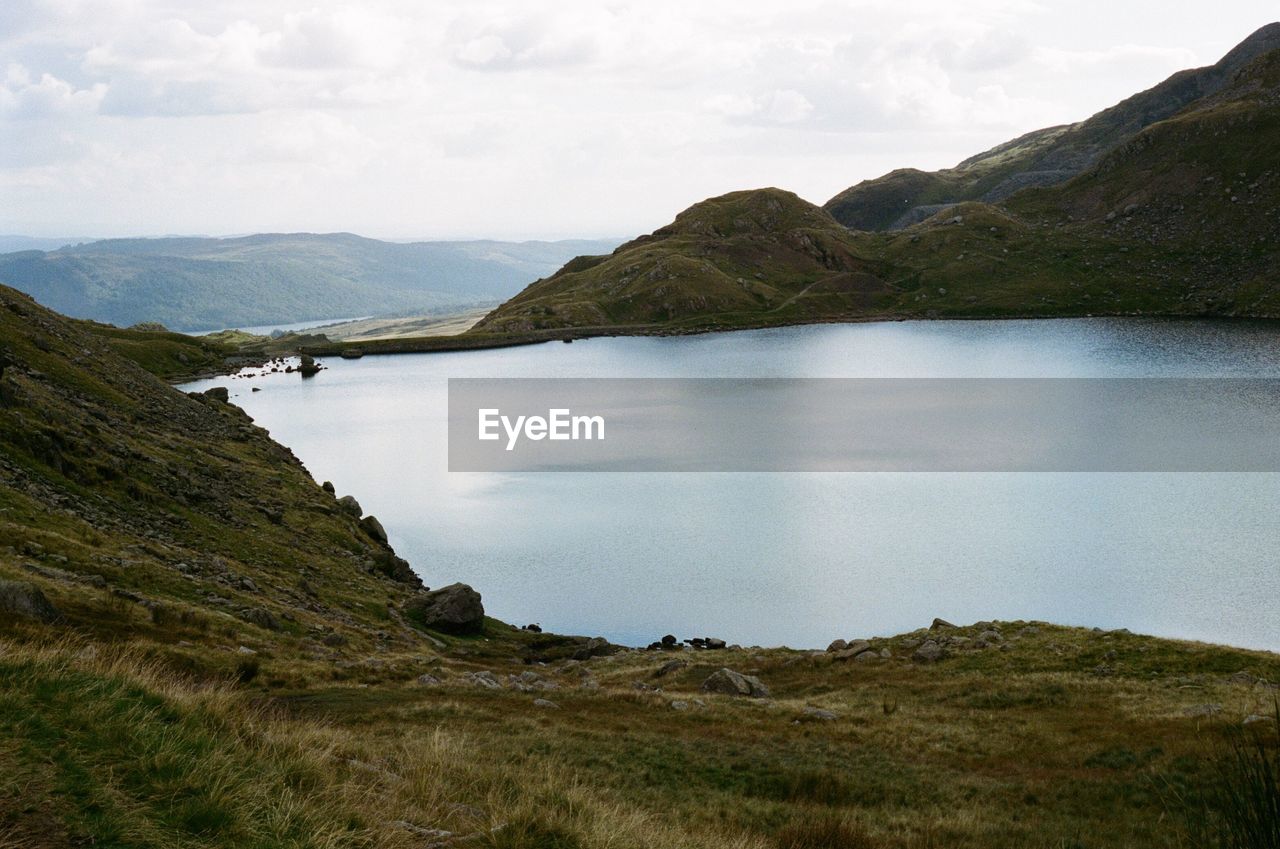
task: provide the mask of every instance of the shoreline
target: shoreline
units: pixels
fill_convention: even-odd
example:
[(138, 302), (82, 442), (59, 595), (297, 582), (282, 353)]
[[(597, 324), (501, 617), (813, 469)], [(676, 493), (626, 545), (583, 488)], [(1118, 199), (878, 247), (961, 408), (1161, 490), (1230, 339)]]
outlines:
[(873, 316), (826, 318), (729, 326), (693, 326), (681, 328), (654, 325), (578, 327), (530, 331), (522, 334), (433, 336), (373, 340), (366, 342), (337, 342), (327, 345), (301, 345), (297, 352), (315, 356), (341, 356), (352, 358), (367, 356), (422, 353), (454, 353), (472, 350), (491, 350), (540, 344), (558, 341), (567, 343), (595, 338), (654, 337), (682, 337), (765, 329), (822, 325), (851, 325), (879, 323), (962, 321), (1047, 321), (1073, 319), (1141, 319), (1163, 321), (1212, 321), (1280, 323), (1280, 315), (1217, 315), (1162, 313), (1065, 313), (1056, 315), (1026, 314), (983, 316), (926, 316), (889, 314)]

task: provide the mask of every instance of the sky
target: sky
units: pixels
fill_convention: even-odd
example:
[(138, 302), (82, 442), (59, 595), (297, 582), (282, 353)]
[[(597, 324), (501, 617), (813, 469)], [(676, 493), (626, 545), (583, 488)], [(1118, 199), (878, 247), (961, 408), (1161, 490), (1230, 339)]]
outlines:
[(1031, 129), (1079, 120), (1184, 68), (1210, 64), (1257, 28), (1280, 16), (1274, 1), (1158, 2), (987, 0), (646, 0), (640, 3), (605, 0), (393, 0), (340, 4), (278, 0), (1, 0), (0, 5), (0, 232), (57, 238), (345, 230), (387, 239), (628, 237), (660, 227), (693, 202), (732, 190), (774, 185), (820, 204), (842, 189), (898, 167), (940, 168)]

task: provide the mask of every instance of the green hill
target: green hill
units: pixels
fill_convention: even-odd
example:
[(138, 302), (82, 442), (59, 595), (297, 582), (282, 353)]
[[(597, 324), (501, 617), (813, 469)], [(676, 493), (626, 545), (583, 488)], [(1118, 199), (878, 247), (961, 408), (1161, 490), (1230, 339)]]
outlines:
[(1261, 28), (1212, 66), (1179, 72), (1163, 82), (1081, 122), (1035, 131), (967, 159), (953, 168), (935, 172), (901, 169), (877, 179), (864, 181), (836, 195), (823, 206), (834, 218), (853, 230), (896, 230), (924, 220), (944, 207), (965, 201), (999, 202), (1025, 187), (1061, 184), (1088, 169), (1108, 150), (1131, 138), (1146, 127), (1170, 117), (1197, 100), (1214, 94), (1228, 86), (1236, 73), (1260, 55), (1280, 47), (1280, 22)]
[(186, 330), (277, 324), (424, 309), (459, 308), (503, 299), (582, 251), (610, 249), (614, 241), (514, 242), (489, 241), (393, 243), (341, 234), (268, 234), (226, 239), (183, 238), (103, 240), (48, 251), (27, 251), (0, 255), (0, 281), (36, 297), (41, 303), (64, 314), (125, 326), (146, 321)]
[(578, 258), (493, 311), (468, 334), (472, 339), (533, 339), (592, 334), (685, 332), (808, 322), (911, 317), (987, 317), (1083, 315), (1280, 316), (1280, 51), (1273, 50), (1240, 67), (1216, 90), (1109, 148), (1079, 175), (1055, 186), (1026, 188), (995, 204), (973, 201), (950, 205), (906, 230), (881, 233), (846, 229), (824, 210), (776, 188), (737, 193), (696, 204), (666, 227), (621, 246), (608, 256)]

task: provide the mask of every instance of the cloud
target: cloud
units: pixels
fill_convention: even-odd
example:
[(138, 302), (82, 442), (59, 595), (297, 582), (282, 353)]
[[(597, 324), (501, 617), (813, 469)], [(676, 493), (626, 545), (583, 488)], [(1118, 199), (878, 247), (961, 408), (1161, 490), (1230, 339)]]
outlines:
[(453, 59), (460, 66), (471, 70), (492, 71), (513, 71), (531, 69), (552, 69), (589, 64), (600, 56), (600, 47), (595, 34), (597, 30), (580, 20), (571, 23), (559, 15), (544, 19), (528, 16), (512, 19), (478, 22), (463, 17), (455, 25)]
[(107, 87), (100, 83), (81, 89), (48, 73), (41, 74), (38, 79), (33, 79), (31, 73), (22, 65), (14, 63), (9, 65), (3, 84), (0, 88), (0, 113), (7, 118), (29, 120), (62, 116), (91, 114), (97, 110), (107, 91)]

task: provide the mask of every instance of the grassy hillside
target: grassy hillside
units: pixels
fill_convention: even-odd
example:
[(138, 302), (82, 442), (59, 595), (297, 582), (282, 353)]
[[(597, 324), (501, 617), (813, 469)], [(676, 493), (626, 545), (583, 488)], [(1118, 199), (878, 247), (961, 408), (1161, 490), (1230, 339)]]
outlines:
[(694, 205), (670, 225), (622, 246), (609, 256), (577, 259), (492, 312), (467, 335), (475, 339), (500, 337), (530, 339), (623, 332), (662, 333), (871, 318), (1105, 315), (1196, 315), (1280, 317), (1280, 59), (1280, 51), (1271, 51), (1238, 70), (1221, 89), (1109, 150), (1090, 169), (1061, 185), (1026, 189), (998, 204), (973, 202), (951, 205), (904, 231), (881, 233), (847, 230), (825, 211), (777, 188), (735, 193)]
[[(411, 610), (420, 592), (406, 565), (241, 411), (214, 396), (184, 396), (136, 364), (167, 366), (177, 338), (69, 321), (0, 286), (0, 845), (19, 847), (488, 847), (492, 849), (898, 849), (1050, 846), (1169, 847), (1217, 845), (1236, 812), (1223, 790), (1249, 789), (1232, 744), (1275, 750), (1274, 706), (1280, 655), (1020, 621), (945, 625), (823, 652), (731, 646), (720, 650), (621, 651), (605, 642), (517, 630), (492, 619), (463, 637), (418, 630)], [(823, 269), (824, 214), (767, 193), (734, 199), (679, 221), (667, 238), (683, 239), (705, 230), (745, 237), (762, 228), (803, 235), (793, 248)], [(704, 684), (724, 667), (760, 679), (753, 698), (707, 692)]]
[(389, 243), (346, 234), (269, 234), (230, 239), (179, 238), (108, 240), (66, 247), (50, 252), (31, 251), (0, 255), (0, 281), (30, 294), (43, 304), (65, 314), (124, 326), (145, 321), (182, 329), (263, 325), (420, 309), (462, 307), (499, 300), (583, 251), (608, 249), (615, 243), (584, 241), (507, 243), (494, 241)]
[(902, 169), (876, 179), (864, 181), (834, 196), (823, 207), (843, 224), (855, 230), (897, 230), (919, 222), (947, 206), (966, 201), (1000, 202), (1023, 188), (1061, 184), (1091, 167), (1110, 149), (1128, 140), (1148, 126), (1169, 118), (1196, 101), (1215, 94), (1230, 84), (1235, 74), (1257, 57), (1280, 47), (1280, 22), (1260, 29), (1212, 66), (1177, 73), (1165, 81), (1079, 123), (1035, 131), (963, 161), (954, 168), (935, 172)]

